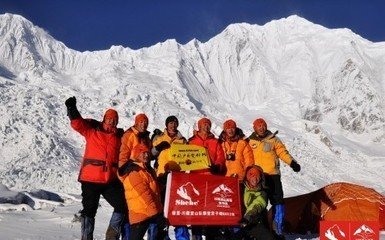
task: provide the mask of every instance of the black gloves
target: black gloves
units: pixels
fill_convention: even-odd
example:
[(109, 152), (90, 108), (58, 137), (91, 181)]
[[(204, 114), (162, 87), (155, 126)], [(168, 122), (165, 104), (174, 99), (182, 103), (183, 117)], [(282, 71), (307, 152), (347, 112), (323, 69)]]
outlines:
[(170, 144), (166, 141), (164, 141), (160, 142), (156, 147), (155, 145), (155, 149), (159, 152), (163, 151), (165, 149), (170, 148)]
[(123, 176), (130, 173), (130, 172), (134, 171), (138, 171), (142, 168), (141, 167), (133, 162), (133, 161), (130, 160), (128, 161), (119, 168), (118, 171), (119, 176)]
[(156, 137), (162, 134), (162, 131), (159, 129), (157, 128), (153, 130), (153, 133), (151, 137), (151, 141), (154, 141), (155, 137)]
[(221, 172), (220, 165), (210, 165), (210, 171), (212, 174), (219, 175)]
[(294, 172), (299, 172), (301, 170), (301, 166), (294, 160), (293, 159), (291, 163), (290, 164), (291, 169), (292, 168)]
[(80, 117), (80, 114), (76, 106), (76, 98), (74, 97), (69, 97), (65, 102), (65, 104), (67, 108), (67, 116), (72, 120), (76, 119)]
[(75, 97), (72, 97), (68, 98), (65, 102), (66, 107), (69, 108), (76, 107), (76, 99)]

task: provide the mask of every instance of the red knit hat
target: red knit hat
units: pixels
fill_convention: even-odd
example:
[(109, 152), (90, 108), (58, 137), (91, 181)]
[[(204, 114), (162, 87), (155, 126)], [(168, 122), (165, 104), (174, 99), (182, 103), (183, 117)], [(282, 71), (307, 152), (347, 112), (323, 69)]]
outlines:
[(258, 183), (261, 180), (263, 172), (261, 168), (256, 166), (252, 166), (252, 167), (247, 168), (246, 172), (245, 177), (248, 182), (250, 182), (252, 178), (256, 178)]
[(207, 118), (201, 118), (198, 122), (198, 129), (199, 129), (204, 125), (202, 124), (206, 124), (206, 123), (210, 125), (211, 128), (211, 121)]
[(226, 130), (231, 128), (235, 128), (234, 129), (238, 126), (236, 126), (236, 122), (234, 120), (230, 119), (226, 121), (225, 121), (223, 125), (223, 129)]
[(113, 109), (109, 109), (105, 112), (104, 117), (104, 119), (108, 118), (109, 119), (113, 119), (117, 121), (115, 122), (118, 122), (118, 118), (119, 119), (117, 111)]
[(144, 120), (148, 122), (148, 117), (143, 113), (139, 114), (135, 117), (135, 124), (137, 124), (142, 121), (144, 121)]
[(143, 144), (139, 144), (135, 146), (134, 146), (131, 152), (131, 158), (136, 159), (141, 153), (145, 152), (149, 152), (149, 148), (145, 145)]
[(253, 123), (253, 128), (255, 129), (260, 127), (263, 126), (267, 129), (267, 125), (264, 119), (260, 118), (256, 119)]

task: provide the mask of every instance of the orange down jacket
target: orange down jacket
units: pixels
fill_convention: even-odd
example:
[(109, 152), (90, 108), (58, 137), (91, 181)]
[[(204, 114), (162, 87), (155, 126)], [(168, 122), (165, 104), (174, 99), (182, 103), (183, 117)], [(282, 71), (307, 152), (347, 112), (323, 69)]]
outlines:
[(212, 165), (218, 165), (220, 168), (220, 172), (224, 174), (226, 172), (225, 159), (224, 153), (222, 148), (219, 142), (211, 132), (204, 140), (203, 138), (199, 136), (197, 131), (194, 131), (194, 136), (189, 139), (189, 144), (198, 145), (196, 146), (201, 146), (207, 149), (209, 156), (211, 164)]
[(254, 165), (254, 159), (253, 152), (250, 146), (246, 140), (242, 139), (242, 137), (238, 135), (231, 139), (226, 139), (224, 131), (220, 136), (220, 141), (226, 158), (230, 154), (234, 154), (235, 158), (232, 160), (226, 160), (226, 176), (232, 176), (236, 175), (238, 177), (239, 181), (243, 181), (245, 174), (246, 168), (249, 166)]
[(149, 134), (151, 134), (147, 131), (141, 133), (134, 127), (130, 128), (124, 132), (122, 139), (122, 143), (120, 148), (119, 159), (119, 167), (120, 167), (131, 158), (132, 158), (131, 154), (133, 147), (141, 143), (145, 145), (150, 149), (152, 148), (151, 139), (150, 141)]
[(78, 179), (80, 181), (98, 183), (106, 183), (118, 178), (117, 177), (117, 172), (119, 152), (123, 130), (119, 129), (114, 133), (103, 132), (102, 123), (92, 119), (85, 119), (79, 118), (71, 120), (71, 127), (85, 137), (86, 143), (85, 150)]
[(155, 179), (155, 173), (153, 169), (147, 167), (144, 163), (134, 162), (134, 163), (141, 167), (139, 171), (132, 171), (120, 177), (120, 179), (124, 185), (125, 195), (126, 200), (128, 207), (129, 220), (130, 224), (133, 224), (141, 222), (157, 214), (162, 212), (163, 207), (161, 201), (160, 191), (157, 183)]
[(266, 137), (262, 138), (258, 137), (255, 132), (250, 135), (249, 140), (249, 144), (251, 147), (253, 152), (255, 164), (259, 166), (263, 169), (264, 173), (271, 175), (275, 175), (280, 174), (280, 159), (287, 164), (290, 165), (294, 158), (290, 155), (285, 146), (278, 137), (276, 137), (277, 132), (273, 134), (268, 130)]

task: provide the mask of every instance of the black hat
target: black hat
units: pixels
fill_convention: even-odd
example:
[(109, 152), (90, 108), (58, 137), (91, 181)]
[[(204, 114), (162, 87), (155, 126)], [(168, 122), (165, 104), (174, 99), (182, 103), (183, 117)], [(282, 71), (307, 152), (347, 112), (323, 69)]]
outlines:
[(176, 116), (170, 115), (172, 116), (167, 117), (165, 123), (167, 128), (168, 123), (172, 122), (176, 122), (179, 126), (179, 122)]

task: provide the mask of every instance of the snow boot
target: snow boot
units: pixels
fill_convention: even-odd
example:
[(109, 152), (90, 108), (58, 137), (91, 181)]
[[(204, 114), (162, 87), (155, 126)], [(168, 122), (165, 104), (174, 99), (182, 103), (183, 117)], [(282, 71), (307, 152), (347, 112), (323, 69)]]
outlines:
[(124, 219), (125, 215), (123, 213), (113, 212), (112, 216), (111, 217), (109, 225), (106, 232), (106, 240), (119, 240), (122, 226)]
[(284, 221), (285, 209), (283, 204), (277, 204), (279, 205), (275, 205), (274, 212), (274, 223), (273, 228), (276, 235), (277, 239), (284, 239), (283, 232), (283, 225)]
[(190, 238), (190, 234), (189, 234), (187, 226), (176, 226), (174, 230), (175, 234), (175, 239), (178, 240), (189, 240)]
[(81, 240), (93, 240), (93, 236), (95, 221), (95, 219), (90, 217), (85, 216), (81, 216)]

